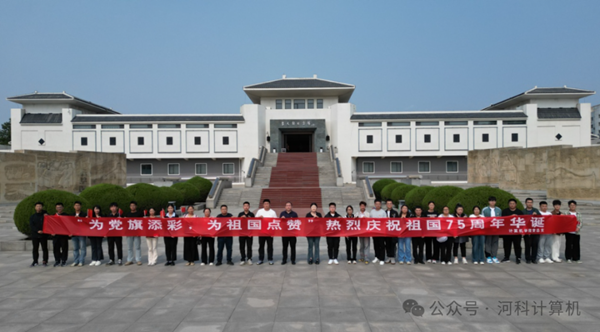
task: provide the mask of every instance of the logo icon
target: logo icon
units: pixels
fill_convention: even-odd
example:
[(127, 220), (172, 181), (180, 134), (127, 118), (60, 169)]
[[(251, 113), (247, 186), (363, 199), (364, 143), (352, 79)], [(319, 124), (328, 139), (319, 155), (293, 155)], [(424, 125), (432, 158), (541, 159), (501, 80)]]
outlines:
[(403, 302), (403, 308), (405, 311), (405, 313), (411, 313), (413, 316), (422, 317), (425, 311), (424, 307), (420, 306), (416, 300), (412, 299), (408, 299)]

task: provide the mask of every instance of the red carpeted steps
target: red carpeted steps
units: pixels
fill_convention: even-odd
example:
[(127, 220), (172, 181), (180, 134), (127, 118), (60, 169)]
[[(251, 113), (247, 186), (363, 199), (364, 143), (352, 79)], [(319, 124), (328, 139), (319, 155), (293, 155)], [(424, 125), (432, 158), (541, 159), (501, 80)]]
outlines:
[(268, 198), (271, 202), (271, 206), (275, 209), (279, 209), (284, 208), (287, 201), (291, 201), (295, 208), (308, 208), (312, 202), (321, 203), (321, 190), (319, 186), (319, 171), (317, 161), (316, 153), (279, 153), (277, 159), (277, 165), (272, 168), (269, 187), (262, 190), (261, 200)]

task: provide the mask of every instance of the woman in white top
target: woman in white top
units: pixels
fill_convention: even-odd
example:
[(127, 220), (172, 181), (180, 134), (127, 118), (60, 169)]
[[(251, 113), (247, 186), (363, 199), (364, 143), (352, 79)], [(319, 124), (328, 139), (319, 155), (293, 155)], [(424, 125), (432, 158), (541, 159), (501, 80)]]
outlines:
[[(148, 236), (146, 237), (148, 249), (148, 265), (151, 266), (156, 265), (158, 257), (157, 249), (158, 241), (158, 237), (156, 236)], [(156, 209), (151, 207), (148, 211), (148, 218), (159, 218), (156, 214)]]
[[(485, 236), (483, 235), (474, 235), (472, 237), (473, 245), (472, 250), (472, 254), (473, 264), (484, 264), (484, 256), (485, 256), (484, 252)], [(473, 208), (473, 214), (470, 215), (470, 218), (482, 218), (481, 211), (480, 207), (476, 205)]]

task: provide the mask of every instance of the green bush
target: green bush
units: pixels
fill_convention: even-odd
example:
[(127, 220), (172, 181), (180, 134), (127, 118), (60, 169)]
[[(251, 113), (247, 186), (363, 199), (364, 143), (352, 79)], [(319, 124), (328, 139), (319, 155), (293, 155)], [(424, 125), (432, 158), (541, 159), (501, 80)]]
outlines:
[(443, 206), (447, 205), (450, 200), (457, 195), (465, 190), (455, 186), (439, 186), (441, 187), (436, 187), (425, 195), (421, 203), (424, 210), (427, 211), (428, 207), (428, 202), (433, 201), (435, 204), (435, 208), (437, 212), (441, 213)]
[(418, 188), (418, 186), (412, 185), (401, 185), (403, 186), (398, 186), (393, 190), (391, 194), (391, 198), (395, 206), (399, 207), (398, 204), (399, 200), (404, 200), (407, 194), (411, 191), (417, 188)]
[(29, 220), (30, 216), (35, 213), (35, 203), (39, 201), (43, 203), (44, 205), (43, 209), (49, 214), (56, 214), (55, 204), (59, 202), (63, 203), (64, 207), (64, 212), (68, 214), (73, 214), (74, 212), (73, 206), (75, 201), (81, 201), (82, 205), (82, 211), (86, 211), (91, 206), (86, 199), (69, 192), (51, 189), (51, 190), (40, 191), (29, 196), (20, 202), (15, 209), (14, 218), (15, 225), (20, 232), (27, 236), (30, 236)]
[(402, 186), (406, 186), (406, 184), (397, 182), (393, 183), (391, 183), (384, 187), (382, 191), (381, 192), (381, 197), (382, 201), (393, 198), (392, 197), (392, 192), (397, 188)]
[(186, 182), (191, 184), (198, 188), (200, 192), (196, 202), (205, 202), (213, 183), (209, 180), (201, 177), (199, 176), (195, 176), (186, 181)]
[(381, 192), (385, 186), (392, 183), (396, 183), (396, 181), (392, 179), (390, 179), (385, 178), (377, 181), (372, 185), (372, 187), (374, 194), (377, 199), (382, 199), (381, 194)]
[(412, 212), (418, 206), (422, 207), (424, 213), (427, 209), (427, 207), (422, 205), (423, 199), (427, 193), (435, 188), (431, 186), (421, 186), (409, 191), (404, 197), (405, 203), (409, 208)]
[(197, 187), (190, 183), (184, 182), (179, 182), (172, 185), (171, 187), (179, 191), (184, 195), (183, 202), (184, 205), (191, 205), (197, 202), (200, 202), (200, 191)]
[(115, 201), (123, 211), (123, 213), (128, 213), (130, 210), (130, 202), (134, 200), (134, 196), (124, 188), (118, 185), (108, 184), (98, 184), (84, 189), (79, 196), (85, 199), (93, 206), (98, 205), (101, 207), (103, 214), (108, 214), (110, 210), (110, 204)]
[[(464, 210), (466, 214), (470, 215), (474, 206), (477, 205), (482, 209), (488, 205), (488, 198), (493, 195), (498, 200), (496, 205), (502, 209), (508, 208), (508, 200), (512, 198), (516, 200), (516, 197), (510, 193), (501, 189), (484, 186), (474, 187), (463, 191), (451, 199), (448, 203), (451, 213), (454, 213), (454, 209), (457, 203), (464, 206)], [(523, 211), (523, 205), (517, 198), (517, 208)]]
[(181, 191), (171, 187), (159, 187), (160, 191), (160, 194), (164, 197), (167, 202), (164, 206), (158, 207), (159, 211), (163, 209), (167, 210), (167, 207), (168, 201), (175, 201), (176, 209), (179, 209), (184, 203), (184, 196), (182, 192)]
[(162, 195), (159, 187), (145, 183), (138, 183), (133, 185), (126, 188), (127, 191), (132, 195), (134, 200), (138, 203), (138, 208), (141, 210), (147, 210), (152, 207), (157, 209), (157, 213), (163, 208), (167, 206), (168, 202), (166, 198)]

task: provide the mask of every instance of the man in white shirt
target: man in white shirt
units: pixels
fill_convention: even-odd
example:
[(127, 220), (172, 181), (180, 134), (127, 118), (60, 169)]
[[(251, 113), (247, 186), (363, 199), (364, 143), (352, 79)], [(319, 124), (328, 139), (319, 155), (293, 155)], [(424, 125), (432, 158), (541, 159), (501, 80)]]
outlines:
[[(539, 241), (538, 246), (538, 253), (537, 255), (538, 263), (553, 263), (553, 260), (551, 259), (552, 251), (552, 246), (554, 239), (553, 240), (554, 234), (542, 234)], [(541, 201), (539, 204), (540, 209), (539, 210), (541, 215), (552, 215), (552, 213), (547, 210), (548, 205), (546, 201)]]
[[(259, 260), (257, 265), (262, 265), (264, 261), (264, 250), (265, 242), (267, 245), (267, 253), (268, 257), (269, 265), (274, 265), (273, 256), (273, 237), (267, 236), (259, 236)], [(270, 199), (263, 199), (263, 208), (258, 210), (255, 217), (273, 218), (277, 218), (277, 213), (270, 208)]]
[[(386, 250), (385, 245), (385, 241), (383, 237), (373, 237), (373, 242), (375, 254), (375, 258), (373, 261), (374, 264), (379, 262), (381, 266), (385, 264), (385, 252)], [(387, 212), (381, 208), (381, 200), (377, 199), (373, 202), (375, 207), (370, 213), (370, 218), (387, 218)]]

